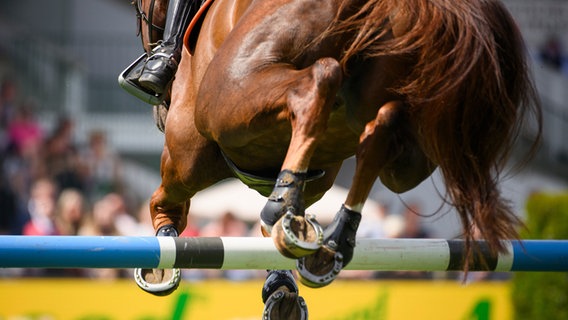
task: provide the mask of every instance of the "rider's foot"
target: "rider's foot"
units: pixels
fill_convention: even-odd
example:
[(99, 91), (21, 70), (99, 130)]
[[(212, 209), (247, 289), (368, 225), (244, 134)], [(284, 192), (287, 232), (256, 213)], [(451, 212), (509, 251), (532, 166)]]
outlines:
[(179, 54), (175, 53), (176, 49), (174, 44), (169, 44), (163, 43), (154, 49), (151, 55), (146, 62), (140, 78), (138, 80), (141, 86), (159, 95), (163, 94), (167, 89), (173, 79), (178, 66)]

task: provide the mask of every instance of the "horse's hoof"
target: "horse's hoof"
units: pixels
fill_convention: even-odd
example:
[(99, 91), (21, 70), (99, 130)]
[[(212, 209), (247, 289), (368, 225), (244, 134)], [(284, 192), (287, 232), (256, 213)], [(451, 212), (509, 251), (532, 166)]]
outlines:
[(134, 278), (138, 286), (143, 290), (157, 296), (165, 296), (170, 294), (177, 289), (181, 281), (181, 272), (179, 268), (169, 269), (146, 269), (136, 268), (134, 271)]
[(356, 234), (361, 218), (361, 213), (349, 209), (343, 205), (334, 218), (333, 222), (327, 227), (324, 233), (324, 244), (320, 250), (314, 254), (297, 261), (297, 270), (299, 274), (300, 280), (304, 285), (317, 288), (325, 286), (331, 283), (337, 276), (341, 270), (351, 261), (356, 243)]
[(273, 227), (271, 231), (271, 235), (278, 250), (283, 256), (293, 259), (297, 259), (315, 253), (323, 245), (323, 230), (313, 215), (300, 216), (287, 212)]
[(339, 252), (332, 250), (326, 246), (323, 246), (320, 250), (312, 255), (298, 259), (296, 263), (298, 277), (301, 283), (308, 287), (315, 288), (319, 288), (329, 285), (337, 276), (343, 268), (343, 255)]
[[(181, 281), (181, 272), (179, 268), (169, 269), (146, 269), (136, 268), (134, 271), (134, 278), (138, 286), (143, 290), (154, 295), (161, 296), (169, 295), (170, 294), (177, 289)], [(156, 232), (156, 236), (162, 236), (177, 237), (179, 233), (178, 232), (174, 225), (168, 224), (160, 227)]]
[(307, 305), (304, 299), (295, 292), (290, 291), (286, 286), (283, 286), (269, 296), (265, 303), (262, 319), (265, 320), (308, 320), (308, 314)]

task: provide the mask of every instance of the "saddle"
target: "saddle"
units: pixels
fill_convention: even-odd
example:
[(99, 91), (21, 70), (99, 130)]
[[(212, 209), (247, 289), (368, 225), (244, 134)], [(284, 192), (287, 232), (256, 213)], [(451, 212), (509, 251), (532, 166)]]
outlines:
[(205, 0), (197, 12), (192, 19), (184, 35), (183, 42), (185, 47), (186, 47), (190, 54), (193, 54), (197, 40), (202, 24), (207, 12), (214, 0)]

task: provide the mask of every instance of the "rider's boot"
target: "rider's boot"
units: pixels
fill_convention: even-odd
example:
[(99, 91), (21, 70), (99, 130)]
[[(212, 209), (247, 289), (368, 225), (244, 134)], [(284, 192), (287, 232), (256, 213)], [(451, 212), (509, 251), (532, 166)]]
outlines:
[(140, 85), (149, 90), (159, 95), (163, 94), (167, 89), (173, 78), (177, 69), (181, 56), (184, 34), (195, 12), (194, 4), (195, 0), (170, 0), (168, 10), (164, 35), (164, 41), (157, 46), (152, 52), (146, 63), (139, 80)]

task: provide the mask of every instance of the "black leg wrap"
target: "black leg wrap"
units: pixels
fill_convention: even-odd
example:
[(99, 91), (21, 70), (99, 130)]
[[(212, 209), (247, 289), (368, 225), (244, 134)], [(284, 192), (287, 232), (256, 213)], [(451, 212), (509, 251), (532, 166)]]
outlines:
[(268, 274), (262, 289), (262, 300), (265, 304), (267, 300), (279, 287), (286, 286), (292, 293), (298, 293), (298, 288), (292, 273), (290, 270), (269, 270)]
[(263, 303), (265, 304), (262, 317), (263, 320), (308, 320), (308, 315), (307, 306), (304, 299), (298, 295), (298, 288), (294, 278), (290, 270), (270, 270), (262, 290), (262, 295)]
[(261, 217), (262, 221), (265, 225), (272, 226), (287, 212), (291, 212), (295, 215), (303, 215), (304, 211), (304, 204), (302, 192), (304, 187), (304, 183), (306, 178), (306, 173), (295, 173), (288, 170), (284, 170), (279, 173), (273, 191), (269, 197), (266, 204), (261, 212)]
[(345, 266), (351, 261), (356, 243), (356, 234), (361, 218), (361, 213), (347, 209), (343, 204), (339, 212), (336, 214), (332, 223), (324, 230), (324, 245), (335, 251), (340, 252), (343, 257), (343, 266)]

